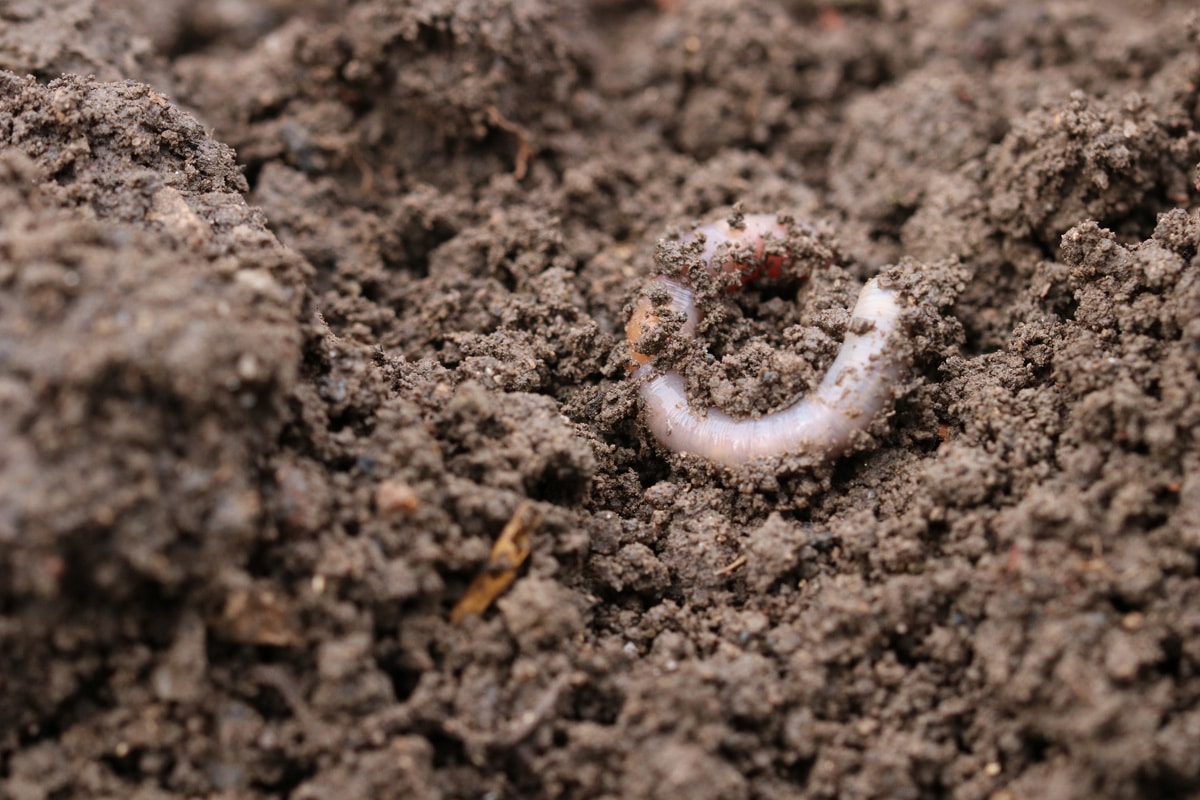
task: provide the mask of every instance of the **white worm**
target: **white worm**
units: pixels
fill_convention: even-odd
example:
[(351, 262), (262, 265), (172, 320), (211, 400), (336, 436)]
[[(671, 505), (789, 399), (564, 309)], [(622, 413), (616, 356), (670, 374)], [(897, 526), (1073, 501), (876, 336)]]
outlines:
[[(693, 454), (731, 467), (756, 459), (809, 451), (830, 459), (846, 449), (855, 433), (865, 429), (889, 405), (905, 364), (896, 340), (902, 335), (902, 304), (896, 291), (879, 286), (878, 279), (871, 279), (860, 292), (843, 345), (819, 387), (786, 408), (757, 418), (737, 419), (715, 408), (697, 414), (688, 403), (683, 378), (675, 371), (658, 372), (637, 346), (644, 332), (657, 324), (664, 311), (644, 298), (635, 309), (627, 328), (635, 379), (640, 381), (646, 423), (658, 441), (671, 450)], [(744, 271), (751, 279), (761, 272), (777, 272), (780, 265), (763, 259), (764, 239), (779, 227), (772, 215), (745, 217), (745, 228), (730, 228), (726, 234), (730, 241), (752, 247), (760, 264), (739, 263), (722, 265), (727, 272)], [(692, 288), (685, 280), (659, 276), (653, 280), (669, 297), (665, 310), (687, 317), (678, 333), (693, 337), (699, 315)], [(706, 267), (711, 270), (717, 243), (712, 242), (714, 226), (706, 226), (703, 232), (710, 240), (702, 253)]]

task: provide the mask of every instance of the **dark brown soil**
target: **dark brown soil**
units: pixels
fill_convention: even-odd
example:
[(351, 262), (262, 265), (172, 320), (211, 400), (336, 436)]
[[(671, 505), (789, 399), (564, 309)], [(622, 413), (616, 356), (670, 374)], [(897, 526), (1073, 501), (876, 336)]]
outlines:
[[(0, 798), (76, 798), (690, 798), (1168, 798), (1200, 795), (1200, 24), (1190, 3), (650, 0), (358, 0), (16, 0), (0, 4), (0, 282)], [(625, 314), (655, 266), (656, 241), (739, 208), (810, 219), (839, 263), (803, 288), (784, 281), (712, 298), (700, 349), (680, 354), (694, 395), (742, 414), (775, 408), (819, 379), (847, 326), (846, 307), (865, 278), (888, 267), (927, 302), (912, 344), (913, 372), (891, 417), (836, 464), (791, 459), (730, 471), (660, 451), (643, 429), (623, 343)], [(449, 616), (514, 512), (528, 500), (542, 518), (516, 582), (487, 613), (453, 626)]]

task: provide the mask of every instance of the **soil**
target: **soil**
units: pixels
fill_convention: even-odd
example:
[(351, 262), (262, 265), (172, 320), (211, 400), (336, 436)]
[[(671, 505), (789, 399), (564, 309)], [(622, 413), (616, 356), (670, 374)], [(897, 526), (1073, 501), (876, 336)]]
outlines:
[[(742, 0), (357, 0), (16, 0), (0, 3), (0, 591), (0, 798), (695, 798), (1195, 798), (1200, 789), (1200, 21), (1189, 2), (993, 2)], [(671, 237), (737, 212), (782, 212), (810, 222), (837, 262), (805, 285), (786, 278), (709, 296), (698, 342), (658, 356), (685, 371), (693, 397), (745, 416), (776, 409), (820, 379), (849, 323), (847, 308), (864, 280), (885, 269), (916, 298), (908, 375), (892, 413), (832, 464), (798, 456), (731, 470), (660, 450), (642, 426), (623, 333), (631, 302), (679, 250)], [(482, 570), (514, 582), (486, 612), (452, 623), (450, 611)], [(514, 517), (531, 548), (525, 564), (487, 563), (494, 543)]]

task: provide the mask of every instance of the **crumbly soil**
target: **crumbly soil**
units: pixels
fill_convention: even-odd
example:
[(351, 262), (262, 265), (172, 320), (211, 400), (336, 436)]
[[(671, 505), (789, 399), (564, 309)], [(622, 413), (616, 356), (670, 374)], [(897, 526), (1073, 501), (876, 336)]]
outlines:
[[(309, 0), (17, 0), (0, 3), (0, 577), (0, 797), (463, 799), (1105, 798), (1197, 796), (1200, 784), (1200, 26), (1191, 3), (787, 0)], [(670, 237), (737, 211), (787, 213), (812, 224), (837, 265), (707, 297), (702, 336), (658, 356), (685, 371), (694, 399), (748, 415), (779, 407), (820, 379), (849, 323), (847, 310), (863, 281), (884, 268), (916, 298), (908, 375), (892, 412), (833, 464), (796, 457), (731, 471), (660, 450), (642, 427), (622, 330), (632, 299), (679, 252)], [(492, 608), (455, 626), (450, 616), (508, 521), (528, 502), (530, 555)]]

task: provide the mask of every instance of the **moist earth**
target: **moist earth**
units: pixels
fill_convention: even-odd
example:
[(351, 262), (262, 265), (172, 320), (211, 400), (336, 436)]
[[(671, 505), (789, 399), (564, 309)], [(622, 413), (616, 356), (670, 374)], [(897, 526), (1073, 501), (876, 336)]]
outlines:
[[(54, 0), (0, 3), (0, 797), (21, 800), (79, 797), (500, 798), (1103, 798), (1195, 796), (1200, 790), (1200, 25), (1192, 3), (807, 2), (803, 0), (509, 1)], [(642, 425), (623, 332), (629, 309), (655, 271), (677, 269), (678, 239), (695, 225), (741, 213), (780, 212), (808, 222), (833, 261), (804, 282), (789, 276), (707, 296), (699, 339), (658, 355), (685, 375), (693, 399), (743, 416), (770, 412), (816, 383), (836, 353), (857, 288), (882, 269), (920, 301), (894, 410), (832, 464), (796, 456), (729, 470), (659, 448)], [(453, 622), (451, 612), (479, 574), (515, 581), (484, 613)], [(488, 558), (510, 519), (529, 540), (524, 564)]]

